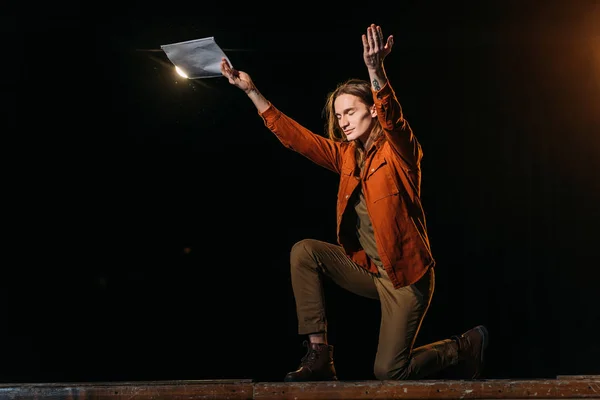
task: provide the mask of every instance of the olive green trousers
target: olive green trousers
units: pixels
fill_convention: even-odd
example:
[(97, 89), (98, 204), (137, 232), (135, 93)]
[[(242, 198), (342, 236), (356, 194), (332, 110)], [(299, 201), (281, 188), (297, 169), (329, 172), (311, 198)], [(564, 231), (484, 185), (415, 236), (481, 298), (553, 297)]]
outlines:
[(414, 343), (432, 298), (435, 284), (435, 276), (433, 267), (415, 284), (395, 289), (392, 284), (385, 270), (379, 266), (379, 274), (373, 274), (352, 261), (338, 245), (311, 239), (305, 239), (295, 244), (292, 248), (290, 257), (292, 286), (295, 298), (298, 321), (298, 334), (303, 335), (327, 332), (327, 321), (325, 307), (323, 280), (327, 278), (348, 291), (367, 298), (379, 300), (381, 307), (381, 317), (377, 352), (374, 365), (375, 378), (382, 380), (398, 380), (422, 378), (458, 362), (458, 350), (456, 342), (450, 338), (413, 349)]

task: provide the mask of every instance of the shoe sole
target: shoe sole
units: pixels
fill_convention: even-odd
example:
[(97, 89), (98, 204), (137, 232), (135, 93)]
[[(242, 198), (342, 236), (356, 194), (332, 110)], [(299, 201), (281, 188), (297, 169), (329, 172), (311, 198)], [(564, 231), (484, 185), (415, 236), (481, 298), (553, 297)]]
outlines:
[(482, 325), (475, 327), (475, 329), (479, 331), (482, 336), (482, 345), (480, 357), (480, 365), (479, 372), (474, 375), (471, 379), (476, 379), (480, 374), (484, 364), (484, 351), (487, 347), (489, 342), (489, 335), (488, 331), (486, 327)]

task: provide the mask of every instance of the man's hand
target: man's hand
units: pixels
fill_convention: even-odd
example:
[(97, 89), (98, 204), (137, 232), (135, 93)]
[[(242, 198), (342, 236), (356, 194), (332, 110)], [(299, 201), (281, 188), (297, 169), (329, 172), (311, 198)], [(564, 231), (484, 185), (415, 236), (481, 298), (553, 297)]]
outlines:
[(362, 35), (363, 49), (363, 56), (365, 64), (369, 70), (377, 70), (382, 67), (384, 59), (391, 51), (394, 42), (392, 34), (388, 37), (386, 42), (384, 42), (383, 35), (381, 27), (371, 23), (371, 26), (367, 28), (367, 33)]
[(255, 87), (250, 77), (247, 73), (232, 68), (226, 58), (223, 58), (220, 65), (220, 68), (222, 75), (228, 79), (229, 83), (237, 87), (247, 93), (255, 89)]

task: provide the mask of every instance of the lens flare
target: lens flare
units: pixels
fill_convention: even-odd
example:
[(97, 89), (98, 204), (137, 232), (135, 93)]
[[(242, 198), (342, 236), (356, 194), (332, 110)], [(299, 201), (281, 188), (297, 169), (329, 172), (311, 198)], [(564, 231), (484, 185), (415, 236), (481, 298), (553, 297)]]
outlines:
[(185, 78), (188, 78), (187, 74), (177, 66), (175, 66), (175, 69), (177, 73), (181, 76)]

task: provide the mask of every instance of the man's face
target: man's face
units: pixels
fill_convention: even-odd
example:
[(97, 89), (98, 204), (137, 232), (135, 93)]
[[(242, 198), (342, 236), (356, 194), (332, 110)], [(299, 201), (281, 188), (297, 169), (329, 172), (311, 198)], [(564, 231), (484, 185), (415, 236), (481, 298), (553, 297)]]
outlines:
[(348, 94), (342, 94), (335, 99), (334, 104), (335, 115), (341, 128), (349, 141), (360, 139), (363, 144), (367, 141), (376, 117), (376, 111), (374, 106), (370, 107), (364, 103), (356, 96)]

